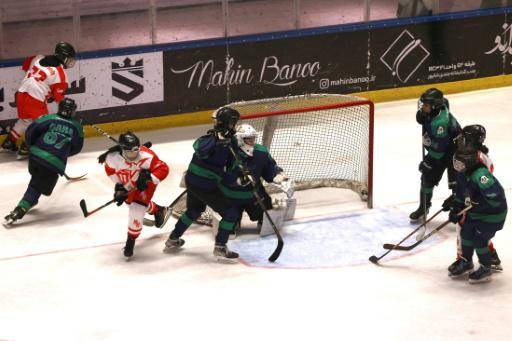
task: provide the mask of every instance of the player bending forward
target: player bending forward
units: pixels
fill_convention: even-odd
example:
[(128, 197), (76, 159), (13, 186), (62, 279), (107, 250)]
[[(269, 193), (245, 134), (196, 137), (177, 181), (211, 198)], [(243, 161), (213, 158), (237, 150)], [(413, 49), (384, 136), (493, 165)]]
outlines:
[[(494, 170), (494, 166), (492, 161), (488, 155), (489, 149), (483, 143), (486, 137), (486, 129), (481, 125), (476, 124), (466, 126), (462, 129), (462, 133), (456, 138), (457, 145), (469, 145), (478, 151), (478, 158), (480, 163), (486, 166), (491, 174)], [(502, 271), (501, 261), (498, 256), (497, 252), (491, 240), (489, 242), (489, 248), (491, 252), (491, 268), (496, 271)], [(461, 232), (461, 227), (457, 224), (456, 228), (457, 234), (457, 255), (456, 260), (458, 260), (462, 257)], [(443, 204), (443, 211), (449, 211), (456, 196), (453, 193)], [(459, 263), (455, 261), (448, 269), (449, 273)]]
[[(475, 249), (481, 266), (469, 274), (469, 283), (476, 283), (490, 280), (492, 261), (492, 254), (489, 243), (497, 231), (503, 228), (507, 213), (507, 204), (504, 190), (498, 181), (483, 163), (479, 157), (479, 152), (469, 143), (459, 143), (453, 158), (454, 169), (458, 172), (457, 179), (456, 195), (451, 208), (449, 218), (454, 224), (458, 222), (461, 227), (461, 238), (462, 256), (449, 267), (449, 275), (453, 277), (460, 277), (474, 268), (472, 259)], [(461, 217), (457, 215), (464, 207), (472, 205), (471, 209)]]
[(188, 228), (209, 206), (222, 217), (215, 240), (215, 245), (213, 253), (219, 260), (235, 260), (239, 257), (237, 253), (229, 250), (226, 244), (238, 218), (238, 211), (224, 195), (219, 188), (220, 182), (225, 176), (225, 170), (233, 165), (233, 157), (229, 148), (236, 148), (235, 126), (240, 117), (239, 112), (229, 107), (222, 107), (213, 113), (214, 128), (194, 142), (194, 154), (185, 175), (185, 182), (187, 190), (187, 209), (179, 218), (174, 229), (166, 242), (164, 251), (171, 251), (184, 245), (185, 241), (181, 237)]
[(73, 118), (77, 107), (75, 103), (72, 99), (66, 98), (59, 103), (59, 109), (57, 114), (47, 115), (38, 119), (29, 126), (26, 132), (26, 141), (30, 153), (28, 166), (31, 177), (28, 187), (22, 199), (10, 214), (5, 217), (6, 223), (8, 225), (22, 218), (28, 211), (31, 208), (37, 204), (41, 194), (50, 196), (57, 182), (59, 176), (64, 174), (68, 157), (78, 154), (81, 150), (83, 145), (83, 129), (79, 122)]
[(60, 42), (56, 45), (54, 54), (47, 56), (39, 55), (26, 58), (22, 65), (22, 70), (26, 73), (16, 94), (16, 100), (18, 119), (1, 146), (3, 149), (14, 152), (18, 152), (18, 159), (25, 158), (28, 154), (27, 144), (23, 143), (18, 150), (17, 146), (17, 142), (31, 123), (38, 118), (48, 113), (47, 103), (54, 100), (59, 103), (63, 99), (68, 86), (67, 76), (64, 69), (73, 67), (75, 63), (75, 51), (71, 44), (64, 42)]
[[(257, 202), (253, 190), (253, 186), (256, 186), (258, 194), (262, 198), (265, 209), (269, 210), (273, 208), (271, 198), (266, 191), (262, 184), (261, 178), (269, 183), (273, 182), (291, 198), (293, 191), (291, 182), (283, 171), (276, 163), (266, 148), (262, 145), (256, 143), (257, 132), (251, 125), (245, 124), (241, 124), (237, 129), (236, 135), (238, 144), (237, 153), (239, 159), (248, 170), (253, 178), (248, 180), (248, 174), (244, 175), (242, 169), (236, 165), (229, 170), (223, 180), (220, 188), (226, 197), (230, 199), (239, 212), (239, 219), (240, 221), (244, 209), (252, 221), (257, 221), (260, 228), (262, 224), (264, 213), (261, 207)], [(284, 209), (281, 213), (286, 214)]]
[(129, 214), (127, 240), (124, 249), (124, 257), (132, 257), (135, 243), (142, 230), (143, 219), (146, 212), (155, 216), (155, 226), (160, 228), (163, 224), (166, 212), (166, 208), (158, 205), (151, 200), (158, 184), (166, 178), (169, 172), (167, 164), (160, 160), (154, 152), (145, 146), (141, 146), (139, 138), (133, 132), (127, 132), (120, 135), (118, 140), (119, 145), (112, 147), (98, 158), (99, 162), (104, 163), (106, 173), (115, 184), (114, 193), (114, 198), (118, 206), (126, 202), (129, 206)]
[(430, 207), (433, 194), (433, 188), (438, 185), (445, 170), (448, 169), (448, 182), (449, 188), (453, 191), (455, 187), (455, 172), (453, 171), (452, 160), (454, 149), (454, 144), (453, 140), (459, 135), (461, 128), (454, 116), (450, 113), (447, 101), (440, 90), (433, 88), (424, 92), (420, 98), (420, 108), (416, 115), (417, 122), (422, 126), (423, 146), (428, 152), (419, 165), (419, 170), (421, 173), (421, 179), (420, 202), (418, 209), (409, 215), (411, 222), (416, 222), (427, 215)]

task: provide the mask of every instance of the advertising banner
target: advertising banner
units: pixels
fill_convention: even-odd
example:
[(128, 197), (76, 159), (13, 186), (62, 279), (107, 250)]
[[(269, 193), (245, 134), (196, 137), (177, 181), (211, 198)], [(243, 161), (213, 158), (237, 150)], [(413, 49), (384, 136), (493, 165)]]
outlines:
[[(77, 102), (78, 109), (85, 122), (95, 122), (112, 120), (115, 113), (128, 112), (133, 111), (125, 108), (151, 103), (163, 102), (163, 89), (162, 52), (148, 53), (79, 60), (73, 68), (66, 70), (69, 84), (69, 88), (66, 94)], [(4, 102), (0, 104), (3, 108), (0, 112), (1, 120), (17, 118), (14, 96), (24, 76), (20, 66), (16, 67), (0, 68), (1, 87), (4, 98)], [(49, 104), (49, 112), (57, 112), (56, 104)], [(124, 117), (129, 120), (132, 117)]]
[[(503, 13), (485, 15), (475, 12), (473, 16), (467, 14), (454, 19), (430, 20), (421, 19), (416, 22), (388, 20), (366, 26), (360, 25), (318, 29), (312, 34), (307, 31), (297, 31), (293, 34), (278, 33), (273, 37), (249, 36), (245, 39), (228, 39), (179, 45), (161, 45), (161, 51), (80, 60), (74, 68), (68, 71), (70, 82), (69, 96), (76, 100), (84, 123), (97, 123), (118, 121), (211, 109), (236, 101), (312, 93), (336, 93), (341, 94), (466, 80), (512, 73), (512, 21)], [(0, 68), (0, 121), (16, 118), (16, 111), (13, 97), (24, 74), (19, 67)]]

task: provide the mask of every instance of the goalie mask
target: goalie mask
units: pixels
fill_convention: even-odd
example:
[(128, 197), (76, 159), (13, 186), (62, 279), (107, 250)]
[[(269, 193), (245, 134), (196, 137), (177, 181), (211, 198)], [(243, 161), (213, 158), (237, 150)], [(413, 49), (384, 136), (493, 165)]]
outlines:
[(239, 148), (246, 154), (253, 157), (254, 148), (255, 144), (256, 144), (257, 132), (251, 125), (247, 124), (242, 124), (237, 128), (236, 135)]
[(132, 161), (136, 160), (139, 155), (140, 145), (140, 141), (138, 137), (132, 132), (128, 131), (128, 132), (121, 134), (118, 141), (122, 151), (122, 156), (127, 160)]

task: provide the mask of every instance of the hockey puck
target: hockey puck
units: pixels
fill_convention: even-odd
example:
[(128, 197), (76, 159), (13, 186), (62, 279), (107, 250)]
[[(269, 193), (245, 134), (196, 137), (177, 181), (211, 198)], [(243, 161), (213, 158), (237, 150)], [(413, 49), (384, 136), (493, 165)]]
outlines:
[(371, 262), (375, 264), (379, 263), (378, 262), (378, 258), (374, 255), (370, 257), (369, 260)]

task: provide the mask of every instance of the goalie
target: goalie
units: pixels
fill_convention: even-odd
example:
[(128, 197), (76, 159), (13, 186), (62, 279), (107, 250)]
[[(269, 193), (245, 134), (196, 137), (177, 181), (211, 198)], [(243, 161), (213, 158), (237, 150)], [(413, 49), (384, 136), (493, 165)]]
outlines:
[[(237, 127), (236, 137), (238, 144), (238, 148), (236, 151), (241, 162), (248, 168), (250, 175), (243, 173), (239, 166), (235, 165), (228, 171), (221, 184), (221, 190), (227, 198), (231, 200), (239, 212), (239, 221), (237, 225), (239, 226), (242, 215), (245, 210), (251, 221), (257, 221), (260, 229), (264, 221), (264, 213), (261, 207), (256, 201), (253, 191), (253, 183), (255, 184), (259, 194), (262, 199), (265, 209), (269, 210), (273, 208), (272, 200), (262, 184), (261, 179), (273, 184), (286, 194), (289, 199), (293, 196), (294, 191), (292, 182), (277, 164), (265, 146), (256, 143), (257, 132), (250, 124), (243, 124)], [(273, 220), (278, 221), (282, 221), (287, 210), (276, 210), (276, 213), (280, 212), (283, 217), (277, 217)], [(249, 176), (253, 176), (253, 179), (248, 179)]]

